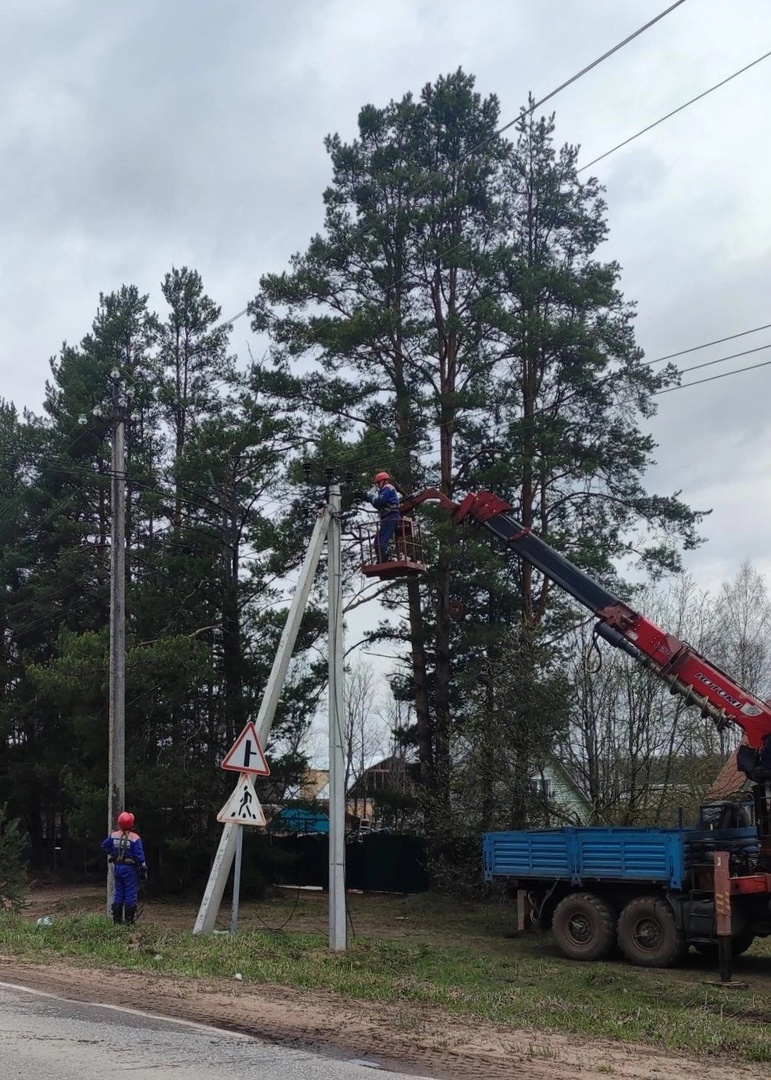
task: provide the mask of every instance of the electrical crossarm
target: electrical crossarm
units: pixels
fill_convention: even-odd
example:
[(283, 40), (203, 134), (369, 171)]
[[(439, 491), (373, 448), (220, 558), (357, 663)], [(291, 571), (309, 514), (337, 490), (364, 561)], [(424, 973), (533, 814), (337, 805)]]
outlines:
[(436, 500), (449, 511), (454, 522), (479, 525), (497, 537), (556, 584), (597, 615), (596, 633), (613, 646), (622, 650), (666, 682), (672, 692), (700, 710), (702, 717), (710, 719), (721, 729), (732, 722), (744, 731), (747, 744), (740, 756), (739, 766), (751, 779), (766, 780), (771, 776), (771, 707), (734, 682), (731, 677), (684, 642), (663, 630), (620, 600), (513, 518), (511, 504), (489, 492), (470, 493), (458, 504), (438, 490), (431, 488), (405, 499), (400, 508), (405, 515), (427, 500)]

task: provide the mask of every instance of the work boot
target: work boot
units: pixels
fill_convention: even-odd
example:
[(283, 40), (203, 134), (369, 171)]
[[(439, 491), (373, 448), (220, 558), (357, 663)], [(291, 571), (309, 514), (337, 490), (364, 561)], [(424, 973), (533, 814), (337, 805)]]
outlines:
[(128, 925), (133, 925), (135, 921), (137, 908), (136, 909), (136, 905), (125, 905), (125, 923)]
[(112, 908), (112, 914), (114, 925), (123, 925), (123, 905), (118, 903), (113, 903)]

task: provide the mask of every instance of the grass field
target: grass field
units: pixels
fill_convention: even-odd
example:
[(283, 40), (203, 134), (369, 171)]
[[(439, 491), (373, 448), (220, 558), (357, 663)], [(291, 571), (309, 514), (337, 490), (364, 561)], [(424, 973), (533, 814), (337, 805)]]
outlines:
[[(711, 964), (693, 954), (680, 968), (663, 971), (634, 968), (621, 961), (583, 964), (562, 959), (548, 934), (513, 934), (513, 906), (472, 904), (424, 894), (410, 897), (348, 896), (352, 931), (347, 953), (330, 954), (327, 948), (326, 896), (291, 892), (262, 902), (243, 905), (237, 934), (191, 935), (196, 907), (156, 901), (146, 906), (139, 924), (131, 930), (113, 927), (101, 912), (103, 899), (97, 895), (60, 899), (21, 915), (0, 916), (0, 944), (3, 954), (39, 962), (61, 959), (77, 964), (211, 978), (241, 974), (245, 982), (327, 990), (353, 999), (413, 1004), (496, 1024), (600, 1038), (621, 1038), (694, 1054), (730, 1054), (735, 1061), (771, 1062), (771, 944), (760, 942), (735, 963), (735, 977), (750, 984), (747, 990), (729, 990), (709, 983), (716, 976)], [(33, 916), (45, 912), (54, 915), (51, 926), (39, 926)], [(230, 915), (223, 911), (223, 929)]]

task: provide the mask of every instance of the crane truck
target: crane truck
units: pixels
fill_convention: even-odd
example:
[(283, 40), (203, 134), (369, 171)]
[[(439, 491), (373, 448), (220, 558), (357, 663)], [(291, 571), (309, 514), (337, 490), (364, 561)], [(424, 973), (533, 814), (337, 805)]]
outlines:
[[(404, 499), (399, 507), (406, 523), (419, 504), (437, 500), (456, 524), (478, 526), (491, 534), (596, 615), (595, 634), (662, 679), (671, 690), (720, 729), (734, 724), (744, 733), (735, 761), (752, 785), (748, 801), (720, 800), (703, 805), (695, 827), (647, 828), (573, 827), (492, 832), (483, 837), (484, 874), (488, 881), (504, 881), (516, 890), (520, 929), (528, 919), (551, 930), (561, 951), (574, 960), (597, 960), (609, 955), (617, 944), (629, 962), (650, 968), (675, 964), (690, 947), (720, 959), (721, 978), (730, 978), (730, 958), (746, 950), (757, 936), (771, 936), (771, 707), (737, 684), (728, 674), (687, 644), (626, 604), (514, 518), (512, 505), (491, 492), (469, 493), (459, 504), (434, 487)], [(382, 576), (394, 576), (399, 570), (395, 563)]]

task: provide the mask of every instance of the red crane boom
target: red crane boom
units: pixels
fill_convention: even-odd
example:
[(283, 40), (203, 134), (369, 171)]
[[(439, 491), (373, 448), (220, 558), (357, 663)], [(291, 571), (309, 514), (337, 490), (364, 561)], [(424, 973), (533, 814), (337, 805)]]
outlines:
[(721, 728), (732, 722), (741, 728), (752, 751), (745, 753), (739, 766), (753, 779), (771, 779), (771, 707), (735, 682), (730, 676), (683, 641), (662, 629), (619, 599), (515, 519), (510, 503), (489, 492), (471, 493), (458, 504), (436, 489), (432, 488), (403, 500), (400, 509), (405, 515), (427, 500), (436, 500), (449, 512), (456, 523), (474, 523), (489, 531), (598, 616), (596, 633), (613, 646), (621, 649), (665, 681), (673, 694), (678, 694)]

